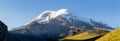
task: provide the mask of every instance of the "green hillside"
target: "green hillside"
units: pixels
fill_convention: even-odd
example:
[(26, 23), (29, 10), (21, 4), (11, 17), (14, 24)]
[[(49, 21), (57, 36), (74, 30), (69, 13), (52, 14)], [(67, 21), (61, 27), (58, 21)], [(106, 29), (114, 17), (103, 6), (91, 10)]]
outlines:
[(76, 41), (89, 40), (94, 39), (99, 37), (109, 32), (110, 31), (106, 31), (97, 29), (98, 30), (91, 30), (80, 34), (74, 35), (76, 36), (67, 37), (63, 40), (66, 41), (70, 40), (68, 41), (72, 40), (70, 41)]
[(120, 41), (120, 28), (117, 29), (109, 33), (97, 40), (95, 41)]

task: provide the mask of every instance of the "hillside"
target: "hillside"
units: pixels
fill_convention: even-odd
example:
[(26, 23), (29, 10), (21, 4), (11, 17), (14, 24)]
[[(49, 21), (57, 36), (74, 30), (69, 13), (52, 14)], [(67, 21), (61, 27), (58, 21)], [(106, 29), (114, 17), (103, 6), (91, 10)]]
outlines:
[(105, 34), (109, 32), (110, 31), (107, 31), (98, 29), (96, 30), (92, 30), (79, 34), (74, 36), (68, 37), (65, 38), (64, 41), (79, 41), (90, 40), (88, 41), (92, 40), (95, 40)]
[(120, 28), (117, 29), (109, 33), (97, 40), (95, 41), (120, 41)]
[(1, 20), (0, 23), (0, 41), (3, 41), (6, 37), (7, 32), (8, 32), (6, 24), (4, 24)]

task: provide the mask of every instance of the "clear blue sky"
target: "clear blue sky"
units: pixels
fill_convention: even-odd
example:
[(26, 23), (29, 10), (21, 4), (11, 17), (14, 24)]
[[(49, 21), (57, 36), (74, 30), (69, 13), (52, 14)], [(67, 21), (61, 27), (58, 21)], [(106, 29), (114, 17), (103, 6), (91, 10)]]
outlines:
[(36, 17), (37, 16), (42, 12), (46, 10), (57, 10), (62, 8), (66, 8), (70, 10), (71, 12), (76, 14), (77, 15), (81, 17), (85, 17), (95, 19), (93, 20), (100, 21), (106, 23), (115, 28), (116, 27), (120, 26), (120, 0), (0, 0), (0, 20), (1, 20), (7, 24), (9, 28), (10, 29), (14, 27), (21, 26), (25, 24)]

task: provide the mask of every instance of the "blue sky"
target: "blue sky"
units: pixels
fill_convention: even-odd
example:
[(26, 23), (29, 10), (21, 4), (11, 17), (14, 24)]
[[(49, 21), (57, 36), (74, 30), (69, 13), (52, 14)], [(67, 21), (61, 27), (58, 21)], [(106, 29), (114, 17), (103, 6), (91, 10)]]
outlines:
[(75, 14), (81, 17), (84, 17), (94, 19), (94, 20), (106, 23), (114, 28), (120, 26), (120, 0), (0, 0), (0, 20), (1, 20), (8, 25), (9, 29), (16, 27), (21, 26), (25, 24), (36, 17), (42, 12), (46, 10), (58, 10), (62, 8), (70, 9), (68, 10)]

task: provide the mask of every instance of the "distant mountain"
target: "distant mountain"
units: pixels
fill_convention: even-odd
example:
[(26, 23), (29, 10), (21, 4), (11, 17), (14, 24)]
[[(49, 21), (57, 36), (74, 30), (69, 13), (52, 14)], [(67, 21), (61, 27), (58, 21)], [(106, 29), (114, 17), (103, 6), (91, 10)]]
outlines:
[[(34, 36), (39, 37), (45, 39), (50, 39), (57, 40), (64, 37), (68, 36), (70, 31), (75, 30), (76, 30), (80, 33), (90, 30), (100, 29), (109, 31), (113, 30), (113, 28), (103, 23), (98, 22), (94, 21), (91, 19), (80, 18), (76, 16), (73, 14), (69, 13), (67, 9), (61, 9), (57, 11), (46, 11), (42, 12), (39, 16), (34, 19), (26, 24), (26, 25), (12, 29), (10, 32), (10, 33), (15, 34), (22, 34), (30, 36)], [(77, 34), (77, 32), (73, 31), (74, 34), (73, 35)]]
[(116, 28), (118, 29), (114, 30), (111, 32), (98, 39), (95, 41), (120, 41), (120, 28)]

